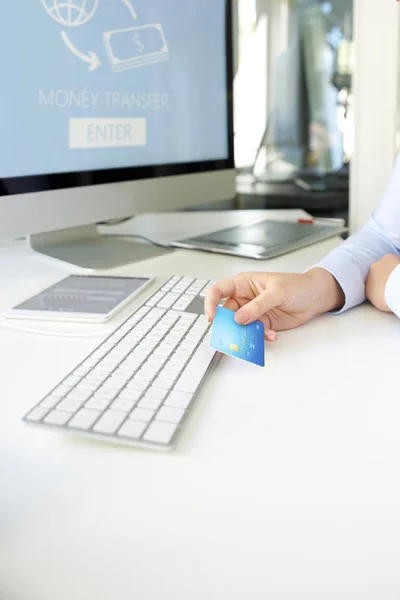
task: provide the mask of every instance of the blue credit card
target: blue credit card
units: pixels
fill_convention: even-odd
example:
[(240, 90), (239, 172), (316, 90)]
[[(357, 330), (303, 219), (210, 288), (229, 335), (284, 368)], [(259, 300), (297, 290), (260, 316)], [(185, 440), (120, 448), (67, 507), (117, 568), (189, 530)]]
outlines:
[(258, 321), (248, 325), (239, 325), (234, 319), (234, 312), (220, 306), (218, 306), (216, 314), (213, 323), (211, 340), (210, 344), (212, 348), (220, 352), (252, 363), (261, 366), (265, 366), (264, 324)]

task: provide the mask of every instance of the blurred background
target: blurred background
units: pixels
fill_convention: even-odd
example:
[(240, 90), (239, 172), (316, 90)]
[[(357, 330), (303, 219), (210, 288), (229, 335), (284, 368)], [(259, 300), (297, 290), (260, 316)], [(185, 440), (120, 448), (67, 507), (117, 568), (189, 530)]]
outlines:
[(235, 151), (237, 172), (237, 197), (233, 202), (219, 203), (218, 208), (302, 208), (317, 216), (348, 218), (349, 200), (349, 176), (354, 147), (353, 83), (354, 65), (353, 20), (353, 0), (234, 0), (234, 107)]
[(238, 174), (238, 200), (243, 208), (296, 208), (300, 207), (313, 212), (347, 216), (349, 200), (349, 172), (354, 146), (353, 92), (352, 85), (354, 64), (353, 29), (353, 0), (237, 0), (235, 4), (235, 38), (234, 45), (235, 67), (235, 151)]

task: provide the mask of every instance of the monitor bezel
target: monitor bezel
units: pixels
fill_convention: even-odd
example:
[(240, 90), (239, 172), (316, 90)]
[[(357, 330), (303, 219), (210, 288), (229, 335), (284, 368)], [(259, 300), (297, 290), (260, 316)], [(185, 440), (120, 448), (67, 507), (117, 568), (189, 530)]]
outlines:
[(228, 158), (204, 161), (198, 161), (186, 163), (176, 163), (134, 167), (126, 167), (118, 169), (102, 169), (86, 171), (33, 175), (5, 178), (0, 178), (0, 197), (12, 195), (69, 189), (106, 184), (145, 180), (156, 178), (227, 170), (235, 168), (234, 153), (233, 95), (233, 14), (231, 0), (225, 0), (226, 29), (225, 34), (227, 109), (227, 134)]

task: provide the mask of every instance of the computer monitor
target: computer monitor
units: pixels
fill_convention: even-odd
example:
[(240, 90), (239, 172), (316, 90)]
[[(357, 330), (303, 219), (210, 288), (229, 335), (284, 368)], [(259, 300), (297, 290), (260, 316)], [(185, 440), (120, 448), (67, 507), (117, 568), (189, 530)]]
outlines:
[(108, 267), (134, 260), (136, 250), (131, 243), (98, 236), (94, 223), (140, 214), (182, 208), (234, 197), (235, 191), (232, 112), (232, 26), (230, 0), (30, 0), (22, 2), (2, 2), (0, 6), (0, 51), (3, 58), (2, 91), (0, 98), (0, 236), (29, 235), (32, 247), (51, 256), (91, 268)]

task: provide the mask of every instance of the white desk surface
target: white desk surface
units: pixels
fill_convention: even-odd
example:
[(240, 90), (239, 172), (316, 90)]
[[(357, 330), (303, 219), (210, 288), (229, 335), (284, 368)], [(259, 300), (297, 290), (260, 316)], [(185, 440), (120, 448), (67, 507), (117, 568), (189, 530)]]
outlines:
[[(322, 600), (397, 600), (400, 596), (400, 406), (398, 388), (400, 322), (365, 305), (340, 317), (323, 317), (296, 331), (282, 333), (278, 344), (268, 347), (265, 371), (225, 357), (205, 385), (186, 434), (175, 452), (165, 455), (90, 442), (28, 427), (21, 422), (21, 417), (107, 334), (110, 326), (45, 325), (53, 331), (83, 332), (98, 329), (99, 338), (55, 338), (0, 328), (0, 598), (2, 584), (13, 591), (17, 600)], [(120, 269), (114, 273), (168, 275), (178, 273), (217, 278), (243, 270), (302, 271), (339, 243), (337, 238), (266, 263), (184, 251)], [(0, 246), (0, 311), (69, 273), (66, 267), (46, 261), (28, 251), (21, 242)], [(214, 225), (217, 215), (208, 215)], [(207, 218), (192, 214), (191, 219)]]

